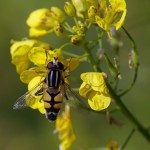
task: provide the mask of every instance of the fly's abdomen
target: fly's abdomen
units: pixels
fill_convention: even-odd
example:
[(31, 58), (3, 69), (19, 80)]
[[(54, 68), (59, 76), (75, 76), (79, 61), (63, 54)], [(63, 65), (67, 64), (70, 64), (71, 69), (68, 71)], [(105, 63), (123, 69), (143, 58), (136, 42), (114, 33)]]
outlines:
[(47, 84), (49, 88), (58, 88), (60, 85), (62, 81), (62, 72), (59, 70), (50, 70), (47, 77)]
[(61, 91), (59, 91), (55, 93), (52, 92), (52, 93), (48, 91), (46, 91), (44, 95), (44, 105), (46, 112), (46, 117), (51, 123), (51, 121), (55, 121), (57, 117), (57, 115), (61, 107), (63, 98), (62, 94), (59, 92)]

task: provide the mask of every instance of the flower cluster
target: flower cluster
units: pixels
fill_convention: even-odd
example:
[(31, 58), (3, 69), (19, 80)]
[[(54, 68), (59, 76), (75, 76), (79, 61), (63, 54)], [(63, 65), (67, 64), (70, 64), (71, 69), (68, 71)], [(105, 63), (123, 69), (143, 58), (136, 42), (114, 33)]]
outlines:
[[(20, 80), (24, 83), (28, 84), (28, 90), (30, 95), (25, 98), (27, 106), (33, 109), (38, 109), (42, 114), (46, 113), (45, 109), (44, 98), (43, 93), (38, 95), (35, 94), (39, 89), (35, 86), (42, 82), (41, 81), (45, 80), (50, 70), (46, 67), (49, 62), (53, 62), (54, 58), (55, 58), (64, 65), (63, 76), (63, 82), (67, 82), (68, 87), (70, 83), (66, 80), (71, 71), (75, 70), (79, 65), (81, 60), (84, 61), (88, 61), (93, 67), (93, 71), (90, 73), (88, 69), (87, 72), (81, 74), (81, 79), (83, 82), (79, 89), (79, 94), (85, 98), (89, 106), (93, 111), (100, 111), (106, 109), (110, 105), (111, 101), (111, 96), (109, 93), (106, 82), (108, 82), (107, 74), (102, 71), (99, 64), (99, 58), (96, 58), (96, 56), (92, 56), (92, 48), (95, 47), (99, 40), (100, 34), (105, 32), (109, 38), (113, 37), (112, 29), (118, 30), (123, 24), (125, 19), (126, 13), (126, 5), (125, 0), (72, 0), (64, 3), (64, 11), (59, 8), (54, 6), (49, 9), (45, 8), (34, 10), (29, 16), (26, 21), (29, 28), (29, 36), (35, 38), (44, 36), (49, 34), (55, 32), (56, 36), (63, 38), (69, 38), (69, 42), (63, 45), (53, 49), (51, 45), (47, 43), (33, 39), (25, 39), (21, 41), (12, 41), (11, 52), (12, 62), (16, 67), (17, 72), (20, 76)], [(73, 129), (71, 121), (70, 110), (70, 105), (65, 105), (65, 111), (57, 117), (56, 122), (56, 130), (59, 134), (59, 138), (61, 142), (60, 147), (61, 150), (68, 150), (76, 138)], [(77, 54), (66, 53), (69, 55), (69, 59), (64, 57), (64, 48), (68, 45), (72, 45), (81, 46), (84, 52), (84, 54), (80, 56), (71, 58)], [(86, 41), (86, 34), (90, 29), (90, 27), (95, 27), (100, 29), (101, 33), (98, 33), (99, 34), (97, 39), (92, 41)], [(74, 24), (70, 24), (67, 21), (67, 16), (73, 18)], [(61, 92), (60, 87), (57, 88), (58, 92)], [(61, 96), (66, 96), (63, 92)], [(54, 102), (50, 102), (49, 105), (53, 104)], [(47, 84), (46, 86), (47, 90), (49, 88)], [(116, 67), (110, 67), (114, 69)], [(49, 95), (51, 100), (51, 95)], [(57, 89), (53, 89), (54, 91)]]
[(63, 12), (57, 7), (51, 7), (51, 9), (48, 9), (44, 8), (36, 10), (32, 12), (27, 20), (27, 25), (30, 27), (29, 34), (31, 37), (38, 37), (46, 35), (56, 30), (57, 32), (57, 26), (58, 26), (63, 22), (65, 21), (65, 16)]
[(80, 87), (79, 91), (80, 95), (85, 96), (89, 93), (88, 102), (88, 103), (92, 109), (97, 111), (102, 110), (108, 107), (111, 101), (111, 100), (108, 89), (105, 82), (106, 75), (105, 73), (93, 72), (86, 72), (88, 73), (83, 73), (81, 74), (81, 78), (83, 81), (82, 85)]
[(107, 6), (107, 0), (101, 0), (98, 2), (95, 0), (72, 0), (72, 2), (76, 10), (77, 16), (82, 18), (86, 18), (90, 21), (89, 22), (97, 24), (100, 27), (104, 30), (111, 36), (111, 28), (114, 27), (117, 31), (123, 24), (125, 19), (126, 13), (126, 4), (124, 0), (109, 0), (109, 4)]

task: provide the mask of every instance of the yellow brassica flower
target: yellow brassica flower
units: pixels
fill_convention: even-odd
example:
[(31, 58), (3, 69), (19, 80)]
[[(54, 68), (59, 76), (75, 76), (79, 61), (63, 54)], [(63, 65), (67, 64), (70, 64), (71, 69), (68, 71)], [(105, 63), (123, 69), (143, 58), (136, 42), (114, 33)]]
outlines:
[(55, 7), (51, 7), (51, 9), (41, 8), (43, 9), (38, 9), (32, 12), (29, 16), (26, 22), (28, 23), (26, 24), (30, 27), (29, 32), (30, 37), (38, 37), (43, 36), (50, 33), (51, 32), (53, 32), (54, 28), (56, 25), (65, 21), (65, 16), (64, 14), (59, 8)]
[(96, 5), (97, 4), (96, 0), (72, 0), (72, 2), (76, 10), (76, 13), (78, 17), (84, 18), (88, 18), (88, 10), (91, 5)]
[(45, 49), (50, 49), (50, 45), (46, 43), (40, 41), (34, 40), (25, 40), (21, 41), (13, 41), (12, 43), (12, 47), (11, 45), (10, 51), (12, 59), (12, 63), (16, 66), (16, 69), (19, 74), (23, 72), (24, 70), (28, 69), (29, 65), (30, 65), (30, 61), (28, 57), (28, 54), (33, 47), (35, 47), (39, 46)]
[(86, 72), (88, 73), (83, 73), (81, 74), (81, 78), (83, 81), (83, 82), (80, 87), (79, 92), (80, 95), (85, 97), (89, 92), (88, 102), (89, 106), (94, 110), (98, 111), (102, 110), (106, 108), (110, 105), (111, 100), (108, 89), (106, 85), (105, 80), (107, 76), (105, 73), (93, 72)]
[(57, 117), (56, 124), (56, 128), (55, 133), (56, 131), (59, 135), (59, 138), (61, 142), (59, 148), (61, 150), (69, 150), (69, 149), (75, 140), (76, 138), (73, 128), (70, 116), (70, 106), (68, 105), (65, 106), (65, 111), (60, 115)]
[(100, 27), (106, 31), (110, 37), (112, 36), (111, 29), (111, 28), (115, 28), (117, 31), (123, 24), (125, 19), (126, 13), (127, 12), (125, 0), (109, 0), (109, 4), (107, 7), (106, 0), (101, 0), (99, 4), (100, 4), (100, 10), (98, 11), (102, 12), (100, 14), (95, 16), (95, 20), (99, 27)]

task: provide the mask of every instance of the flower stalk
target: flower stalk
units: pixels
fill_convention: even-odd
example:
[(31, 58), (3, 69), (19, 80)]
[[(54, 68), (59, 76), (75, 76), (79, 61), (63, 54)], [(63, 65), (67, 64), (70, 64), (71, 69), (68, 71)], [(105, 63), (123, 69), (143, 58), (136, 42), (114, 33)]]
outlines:
[[(25, 39), (22, 41), (13, 41), (10, 52), (12, 59), (12, 63), (16, 66), (16, 70), (19, 75), (22, 82), (28, 85), (28, 91), (17, 100), (14, 105), (14, 109), (22, 108), (27, 106), (33, 109), (37, 109), (40, 113), (45, 114), (47, 119), (50, 121), (56, 121), (56, 132), (58, 133), (60, 142), (59, 150), (69, 150), (76, 138), (72, 123), (70, 112), (70, 105), (68, 105), (68, 100), (72, 101), (74, 98), (79, 100), (78, 102), (74, 101), (72, 104), (77, 106), (77, 108), (101, 114), (106, 114), (107, 118), (109, 117), (109, 123), (112, 124), (121, 125), (110, 114), (116, 111), (119, 111), (123, 113), (133, 125), (133, 129), (121, 149), (125, 147), (135, 131), (138, 131), (150, 142), (150, 135), (147, 129), (137, 119), (127, 106), (122, 102), (122, 97), (132, 89), (137, 80), (139, 65), (139, 57), (135, 41), (129, 33), (123, 26), (127, 11), (125, 0), (72, 0), (64, 4), (64, 11), (57, 7), (44, 8), (35, 10), (30, 14), (26, 22), (29, 27), (29, 36), (36, 38), (45, 36), (54, 32), (57, 38), (65, 38), (65, 42), (60, 46), (54, 48), (48, 43), (36, 40)], [(131, 43), (132, 50), (130, 52), (128, 60), (129, 68), (134, 70), (134, 76), (131, 83), (121, 92), (118, 91), (119, 82), (121, 82), (122, 76), (120, 72), (121, 67), (119, 57), (120, 52), (123, 42), (121, 35), (118, 31), (121, 27)], [(71, 76), (71, 72), (77, 68), (82, 61), (86, 61), (93, 67), (93, 72), (90, 70), (81, 73), (80, 78), (81, 76), (82, 83), (78, 89), (80, 96), (73, 91), (69, 81), (68, 76)], [(79, 47), (83, 49), (83, 54), (79, 55), (76, 51), (71, 52), (65, 48), (69, 46), (70, 49), (73, 46)], [(112, 99), (116, 102), (116, 106), (114, 110), (100, 111), (108, 108)], [(119, 146), (116, 142), (111, 141), (108, 144), (108, 150), (113, 148), (118, 150)], [(91, 34), (94, 30), (97, 39), (94, 39), (88, 35), (89, 30)], [(109, 80), (107, 73), (103, 71), (103, 62), (111, 78)], [(58, 113), (61, 108), (64, 109), (62, 115)], [(113, 59), (111, 58), (110, 53), (113, 53)], [(67, 22), (67, 17), (72, 18)], [(106, 47), (105, 45), (107, 41), (109, 44)], [(82, 101), (83, 97), (87, 102)], [(112, 51), (107, 52), (110, 48)], [(105, 40), (107, 36), (109, 40)], [(64, 103), (66, 107), (62, 107)]]
[[(120, 110), (130, 121), (135, 127), (135, 129), (139, 131), (149, 142), (150, 140), (150, 135), (147, 129), (144, 127), (143, 126), (135, 117), (124, 104), (121, 99), (119, 94), (118, 96), (116, 93), (109, 83), (107, 83), (107, 86), (112, 97), (120, 108)], [(97, 65), (95, 60), (87, 46), (85, 45), (87, 55), (88, 53), (88, 58), (90, 62), (93, 67), (93, 70), (99, 72), (101, 72), (101, 70), (99, 66)]]

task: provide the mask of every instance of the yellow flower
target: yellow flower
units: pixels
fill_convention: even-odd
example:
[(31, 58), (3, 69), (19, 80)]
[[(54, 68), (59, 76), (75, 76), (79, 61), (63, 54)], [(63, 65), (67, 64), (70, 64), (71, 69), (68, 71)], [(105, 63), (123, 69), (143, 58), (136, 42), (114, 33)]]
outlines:
[(102, 110), (106, 108), (110, 105), (111, 100), (108, 89), (105, 82), (105, 78), (108, 76), (104, 73), (94, 72), (86, 72), (88, 73), (83, 73), (81, 74), (81, 78), (83, 81), (83, 82), (80, 87), (79, 92), (80, 95), (85, 97), (89, 92), (88, 102), (89, 106), (94, 110), (98, 111)]
[(68, 105), (65, 106), (65, 111), (60, 115), (57, 117), (56, 124), (56, 130), (54, 131), (58, 132), (59, 136), (59, 140), (61, 141), (60, 146), (60, 150), (68, 150), (71, 146), (75, 140), (76, 138), (72, 125), (71, 119), (70, 116), (70, 106)]
[(50, 10), (45, 8), (39, 9), (36, 10), (31, 13), (28, 18), (26, 22), (28, 23), (26, 24), (30, 27), (29, 31), (29, 35), (32, 37), (38, 37), (43, 36), (47, 34), (48, 34), (54, 30), (55, 25), (59, 24), (60, 23), (64, 22), (65, 18), (65, 15), (64, 14), (59, 8), (55, 7), (51, 7), (51, 9)]
[(19, 74), (23, 72), (24, 70), (28, 69), (29, 65), (30, 65), (30, 61), (28, 57), (28, 54), (33, 47), (35, 47), (39, 46), (45, 49), (50, 49), (50, 48), (49, 44), (35, 40), (25, 40), (21, 41), (13, 41), (12, 45), (10, 49), (11, 56), (12, 58), (12, 62), (16, 67), (16, 69)]
[(101, 0), (100, 3), (100, 12), (101, 12), (100, 14), (95, 16), (96, 22), (98, 25), (100, 27), (106, 31), (110, 37), (112, 36), (111, 29), (112, 28), (114, 27), (117, 31), (123, 24), (125, 19), (125, 18), (127, 10), (126, 9), (126, 5), (125, 0), (109, 0), (109, 6), (107, 6), (106, 1), (107, 0)]
[(72, 0), (72, 2), (76, 10), (76, 12), (77, 16), (83, 18), (87, 18), (88, 16), (88, 10), (91, 5), (95, 5), (96, 4), (96, 0)]

